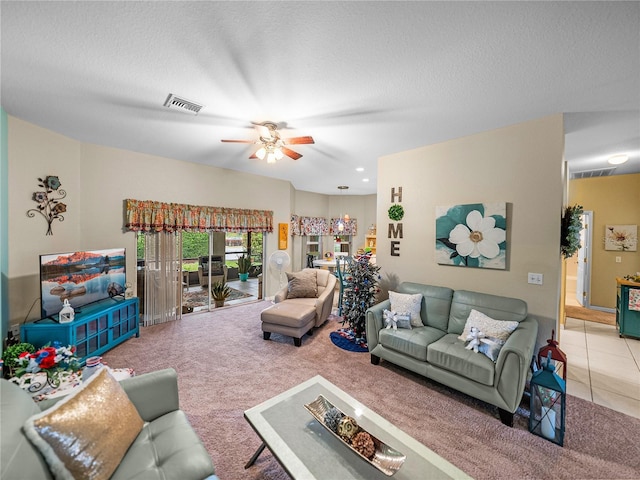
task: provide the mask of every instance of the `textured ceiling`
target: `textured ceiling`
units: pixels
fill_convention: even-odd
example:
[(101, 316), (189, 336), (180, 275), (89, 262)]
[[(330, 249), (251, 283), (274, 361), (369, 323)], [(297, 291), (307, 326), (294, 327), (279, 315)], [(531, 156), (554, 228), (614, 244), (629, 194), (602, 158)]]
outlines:
[[(640, 2), (632, 2), (178, 2), (1, 2), (1, 105), (12, 115), (78, 140), (289, 180), (300, 190), (338, 195), (337, 184), (350, 185), (349, 194), (375, 193), (378, 157), (558, 113), (565, 113), (566, 156), (572, 171), (606, 168), (606, 156), (623, 151), (632, 158), (615, 173), (640, 172)], [(296, 162), (286, 157), (274, 165), (250, 158), (253, 145), (221, 143), (221, 139), (258, 138), (250, 122), (280, 122), (283, 136), (312, 135), (316, 144), (294, 146), (304, 156)], [(169, 92), (204, 105), (198, 116), (162, 107)]]

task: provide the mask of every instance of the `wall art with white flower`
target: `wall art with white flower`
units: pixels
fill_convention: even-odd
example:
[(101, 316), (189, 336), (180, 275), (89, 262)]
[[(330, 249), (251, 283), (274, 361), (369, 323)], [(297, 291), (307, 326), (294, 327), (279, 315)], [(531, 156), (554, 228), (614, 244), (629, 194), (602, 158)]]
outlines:
[(506, 212), (506, 203), (478, 203), (436, 207), (436, 260), (438, 264), (497, 269), (506, 269), (506, 231), (507, 227)]
[(605, 250), (626, 251), (637, 251), (637, 225), (606, 225), (605, 230)]

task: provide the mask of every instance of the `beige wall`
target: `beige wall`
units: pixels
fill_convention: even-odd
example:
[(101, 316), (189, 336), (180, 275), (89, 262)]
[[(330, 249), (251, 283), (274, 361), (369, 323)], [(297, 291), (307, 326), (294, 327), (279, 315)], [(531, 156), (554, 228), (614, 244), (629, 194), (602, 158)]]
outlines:
[[(544, 118), (451, 141), (383, 157), (379, 161), (377, 197), (377, 255), (383, 279), (382, 289), (392, 289), (401, 281), (412, 281), (520, 298), (527, 302), (530, 314), (540, 321), (539, 343), (548, 337), (557, 324), (561, 265), (559, 244), (563, 191), (562, 175), (564, 139), (562, 114)], [(435, 258), (435, 207), (440, 206), (481, 202), (507, 202), (507, 270), (494, 270), (437, 265)], [(389, 222), (387, 211), (391, 204), (391, 190), (402, 186), (405, 215), (402, 221), (404, 238), (400, 240), (400, 256), (391, 256), (387, 229)], [(540, 286), (527, 284), (527, 272), (544, 274), (544, 284)]]
[[(296, 191), (294, 199), (294, 214), (302, 216), (316, 216), (330, 218), (334, 218), (342, 214), (347, 213), (358, 221), (358, 234), (352, 238), (352, 246), (354, 250), (363, 246), (368, 226), (376, 223), (376, 195), (351, 196), (347, 195), (325, 195), (308, 192)], [(297, 236), (292, 239), (293, 249), (293, 264), (296, 269), (301, 268), (306, 260), (303, 256), (305, 245), (306, 237)], [(333, 251), (332, 236), (325, 236), (323, 240), (323, 252)]]
[[(590, 305), (605, 308), (615, 309), (616, 297), (616, 277), (621, 277), (640, 271), (640, 251), (628, 252), (608, 251), (604, 250), (604, 237), (606, 225), (629, 224), (640, 225), (640, 174), (631, 174), (571, 180), (569, 184), (569, 203), (582, 205), (585, 211), (593, 211), (592, 240), (592, 264), (590, 299)], [(568, 272), (575, 272), (575, 257), (568, 260)], [(620, 257), (621, 263), (616, 263), (616, 257)]]
[[(127, 248), (127, 280), (135, 285), (135, 233), (124, 230), (124, 199), (131, 198), (193, 204), (274, 210), (274, 224), (289, 221), (291, 206), (289, 182), (186, 162), (78, 142), (9, 116), (9, 175), (11, 179), (9, 190), (9, 313), (11, 325), (39, 318), (39, 254), (83, 249), (123, 247)], [(68, 197), (63, 201), (69, 206), (63, 222), (54, 222), (52, 236), (45, 236), (46, 222), (41, 218), (27, 218), (26, 211), (37, 204), (31, 200), (32, 193), (38, 190), (37, 178), (51, 174), (59, 177)], [(275, 234), (267, 235), (266, 250), (268, 255), (277, 248)], [(266, 295), (273, 295), (279, 284), (265, 277)]]
[[(79, 142), (13, 117), (9, 117), (8, 141), (9, 147), (9, 311), (10, 325), (39, 318), (39, 254), (125, 246), (127, 250), (127, 280), (135, 285), (135, 234), (124, 230), (124, 199), (129, 198), (201, 205), (274, 210), (274, 224), (289, 222), (291, 212), (306, 215), (329, 216), (333, 214), (331, 196), (296, 191), (289, 182), (187, 162)], [(53, 236), (45, 236), (47, 225), (43, 218), (27, 218), (26, 211), (36, 206), (31, 194), (39, 189), (36, 178), (57, 174), (67, 195), (64, 201), (68, 206), (64, 222), (53, 222)], [(352, 197), (351, 216), (365, 218), (364, 222), (375, 221), (375, 194), (366, 198)], [(266, 296), (273, 295), (279, 286), (279, 280), (266, 272), (265, 277)], [(266, 235), (265, 246), (267, 257), (277, 249), (277, 238), (275, 233)], [(288, 252), (295, 261), (295, 242), (289, 242)], [(300, 268), (293, 264), (288, 270)]]
[[(40, 318), (39, 287), (39, 254), (62, 252), (81, 248), (80, 208), (82, 201), (80, 192), (81, 184), (80, 168), (81, 158), (81, 144), (63, 136), (8, 116), (8, 142), (9, 208), (8, 237), (9, 257), (8, 264), (9, 321), (10, 325), (21, 323), (26, 318)], [(31, 199), (34, 192), (43, 190), (38, 184), (38, 179), (49, 175), (57, 175), (61, 182), (61, 188), (68, 193), (62, 202), (68, 206), (63, 222), (55, 220), (52, 225), (53, 236), (46, 236), (47, 223), (39, 213), (33, 218), (27, 217), (27, 211), (38, 205)]]

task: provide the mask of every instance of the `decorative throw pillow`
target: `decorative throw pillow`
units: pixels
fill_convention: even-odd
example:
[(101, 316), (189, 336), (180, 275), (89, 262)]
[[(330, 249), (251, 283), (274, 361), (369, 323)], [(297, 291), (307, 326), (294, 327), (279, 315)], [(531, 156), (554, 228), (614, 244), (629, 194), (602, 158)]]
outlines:
[(389, 292), (390, 307), (392, 311), (407, 313), (410, 315), (410, 322), (413, 327), (419, 327), (423, 325), (420, 314), (422, 298), (422, 294), (406, 294), (390, 291)]
[(288, 280), (288, 285), (287, 298), (315, 298), (318, 296), (317, 279), (317, 271), (313, 269), (292, 273), (286, 273)]
[(478, 352), (482, 353), (492, 360), (495, 363), (497, 360), (500, 351), (504, 345), (505, 341), (492, 337), (487, 337), (480, 340), (480, 344), (478, 348)]
[(410, 315), (405, 313), (398, 313), (385, 309), (384, 308), (383, 315), (384, 321), (387, 329), (391, 328), (395, 329), (400, 328), (408, 329), (412, 329), (410, 319)]
[(95, 480), (109, 479), (116, 469), (130, 446), (142, 429), (144, 422), (118, 382), (104, 367), (83, 384), (78, 391), (74, 392), (50, 408), (29, 418), (24, 425), (25, 434), (46, 460), (55, 479), (71, 480), (85, 478)]
[(462, 333), (458, 338), (463, 341), (465, 341), (469, 335), (472, 327), (478, 328), (482, 333), (484, 337), (492, 337), (506, 342), (511, 333), (518, 327), (519, 323), (516, 321), (510, 321), (496, 320), (472, 308)]

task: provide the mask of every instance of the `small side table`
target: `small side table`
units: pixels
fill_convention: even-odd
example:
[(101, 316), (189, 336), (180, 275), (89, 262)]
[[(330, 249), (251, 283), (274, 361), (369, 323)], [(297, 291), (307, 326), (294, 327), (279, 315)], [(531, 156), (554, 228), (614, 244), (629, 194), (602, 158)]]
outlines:
[[(35, 403), (36, 402), (61, 397), (69, 394), (82, 385), (82, 371), (76, 372), (68, 371), (60, 372), (60, 387), (54, 388), (47, 384), (41, 389), (35, 392), (30, 392)], [(46, 374), (42, 372), (33, 374), (28, 373), (20, 377), (14, 377), (9, 380), (24, 389), (28, 391), (29, 386), (36, 382), (46, 382)], [(130, 368), (119, 368), (115, 369), (105, 366), (118, 381), (135, 376), (134, 370)]]

